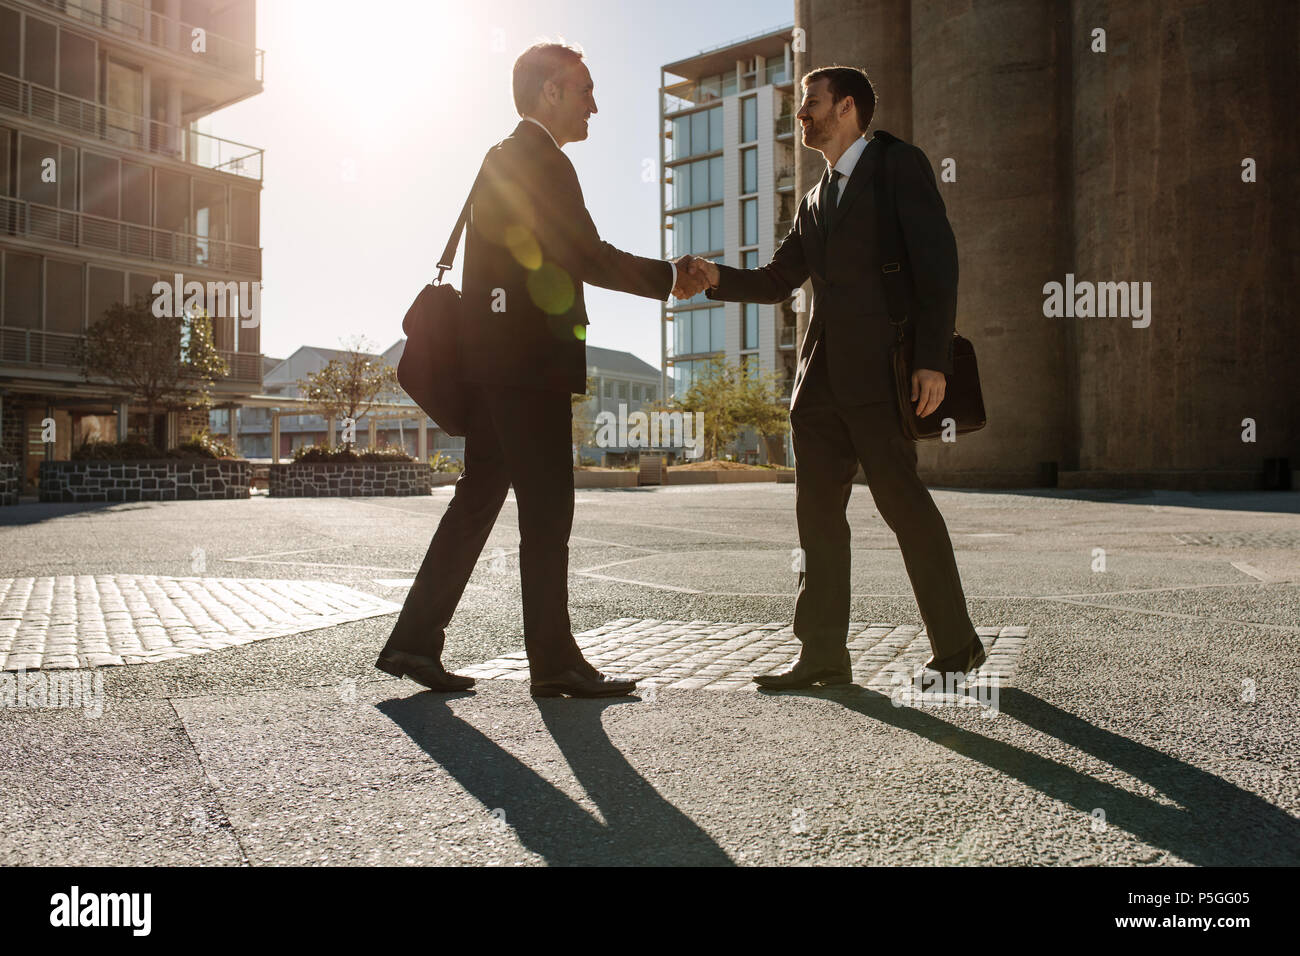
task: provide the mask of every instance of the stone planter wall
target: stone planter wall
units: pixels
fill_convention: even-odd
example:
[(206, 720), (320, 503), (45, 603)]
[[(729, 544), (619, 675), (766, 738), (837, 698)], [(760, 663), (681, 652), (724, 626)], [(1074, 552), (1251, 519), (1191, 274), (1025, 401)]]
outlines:
[(269, 495), (275, 497), (322, 497), (427, 495), (431, 493), (433, 472), (427, 463), (398, 461), (376, 462), (344, 462), (281, 463), (269, 465)]
[(250, 497), (251, 462), (240, 460), (193, 459), (156, 459), (125, 461), (44, 461), (39, 464), (39, 494), (41, 502), (94, 502), (232, 499)]
[(669, 467), (665, 484), (674, 485), (733, 483), (774, 482), (778, 481), (778, 472), (774, 470), (740, 470), (742, 469), (677, 471)]
[(574, 471), (574, 488), (600, 488), (623, 487), (636, 487), (638, 482), (638, 473), (634, 470), (602, 471)]
[(18, 504), (19, 488), (19, 466), (16, 462), (0, 461), (0, 506)]

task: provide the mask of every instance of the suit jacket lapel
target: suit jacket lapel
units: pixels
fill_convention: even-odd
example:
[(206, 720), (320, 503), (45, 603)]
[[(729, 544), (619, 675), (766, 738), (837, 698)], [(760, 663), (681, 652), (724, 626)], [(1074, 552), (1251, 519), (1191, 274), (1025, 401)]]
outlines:
[(831, 225), (831, 231), (842, 220), (854, 201), (863, 191), (870, 181), (875, 170), (878, 154), (878, 150), (871, 145), (875, 140), (870, 140), (857, 162), (847, 184), (844, 184)]

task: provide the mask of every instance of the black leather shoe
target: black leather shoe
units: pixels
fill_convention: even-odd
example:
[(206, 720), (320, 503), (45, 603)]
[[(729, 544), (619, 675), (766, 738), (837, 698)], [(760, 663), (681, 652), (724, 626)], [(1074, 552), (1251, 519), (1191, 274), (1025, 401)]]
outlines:
[(800, 660), (789, 671), (779, 674), (757, 675), (752, 680), (763, 688), (777, 690), (808, 688), (816, 684), (833, 685), (848, 684), (852, 682), (851, 661), (846, 651), (840, 663), (834, 666), (810, 663)]
[(453, 692), (469, 690), (475, 683), (474, 678), (448, 673), (439, 660), (431, 657), (396, 651), (382, 653), (374, 665), (379, 669), (395, 677), (407, 677), (431, 690), (441, 692)]
[(923, 665), (926, 670), (937, 671), (941, 673), (958, 673), (965, 674), (980, 667), (987, 658), (986, 650), (977, 637), (970, 645), (960, 651), (940, 659), (933, 656)]
[(632, 680), (622, 680), (612, 679), (593, 670), (594, 677), (582, 671), (571, 669), (542, 680), (533, 679), (530, 686), (530, 693), (535, 697), (555, 697), (566, 695), (571, 697), (588, 698), (623, 696), (631, 694), (636, 688), (636, 682)]

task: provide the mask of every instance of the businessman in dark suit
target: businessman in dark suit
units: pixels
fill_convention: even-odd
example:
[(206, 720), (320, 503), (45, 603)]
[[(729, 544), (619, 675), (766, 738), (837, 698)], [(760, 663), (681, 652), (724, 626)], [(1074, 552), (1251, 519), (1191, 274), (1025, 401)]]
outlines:
[(609, 679), (585, 661), (571, 632), (567, 606), (568, 544), (575, 504), (571, 451), (571, 394), (586, 392), (584, 282), (653, 299), (694, 296), (703, 286), (703, 277), (668, 262), (633, 256), (602, 241), (586, 209), (576, 172), (560, 147), (587, 138), (588, 118), (596, 112), (592, 79), (579, 50), (547, 42), (527, 49), (514, 66), (513, 93), (521, 123), (489, 152), (473, 197), (463, 276), (464, 325), (460, 358), (472, 395), (472, 416), (466, 427), (465, 468), (376, 667), (396, 676), (408, 676), (434, 691), (466, 690), (474, 680), (446, 672), (440, 662), (447, 627), (511, 486), (515, 490), (520, 532), (520, 561), (525, 641), (534, 696), (622, 696), (635, 690), (635, 682)]
[[(793, 226), (767, 265), (746, 271), (693, 258), (686, 268), (706, 274), (709, 299), (778, 304), (811, 277), (814, 298), (790, 402), (796, 468), (796, 508), (803, 564), (793, 626), (803, 645), (798, 663), (787, 673), (754, 678), (763, 687), (782, 689), (851, 682), (850, 658), (846, 648), (850, 598), (850, 533), (845, 511), (859, 462), (882, 518), (895, 533), (934, 652), (925, 666), (940, 673), (966, 672), (982, 664), (986, 654), (970, 621), (946, 524), (916, 471), (916, 448), (900, 431), (889, 352), (898, 334), (890, 322), (882, 282), (872, 177), (879, 173), (881, 142), (863, 138), (874, 112), (875, 94), (864, 71), (840, 66), (813, 70), (803, 78), (804, 98), (798, 113), (804, 144), (823, 153), (828, 166), (819, 183), (803, 197)], [(918, 147), (898, 141), (886, 153), (905, 247), (905, 273), (912, 277), (915, 347), (911, 394), (918, 415), (927, 415), (940, 405), (951, 370), (958, 270), (955, 240), (928, 159)]]

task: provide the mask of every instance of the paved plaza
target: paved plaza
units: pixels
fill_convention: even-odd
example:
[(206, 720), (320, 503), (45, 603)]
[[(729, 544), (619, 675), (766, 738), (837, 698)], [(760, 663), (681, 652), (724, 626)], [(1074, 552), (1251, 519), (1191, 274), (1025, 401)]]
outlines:
[(751, 676), (784, 668), (799, 653), (791, 623), (797, 554), (792, 485), (753, 484), (579, 491), (571, 550), (571, 623), (588, 658), (607, 672), (639, 679), (638, 697), (612, 701), (532, 700), (526, 687), (514, 498), (508, 500), (447, 637), (446, 664), (480, 679), (473, 693), (437, 696), (372, 668), (452, 489), (423, 498), (273, 499), (82, 506), (26, 503), (0, 512), (0, 864), (822, 864), (1300, 864), (1300, 493), (934, 491), (951, 533), (972, 617), (991, 655), (963, 687), (913, 694), (909, 678), (930, 651), (895, 541), (861, 485), (849, 505), (853, 533), (852, 686), (772, 694), (755, 689)]

